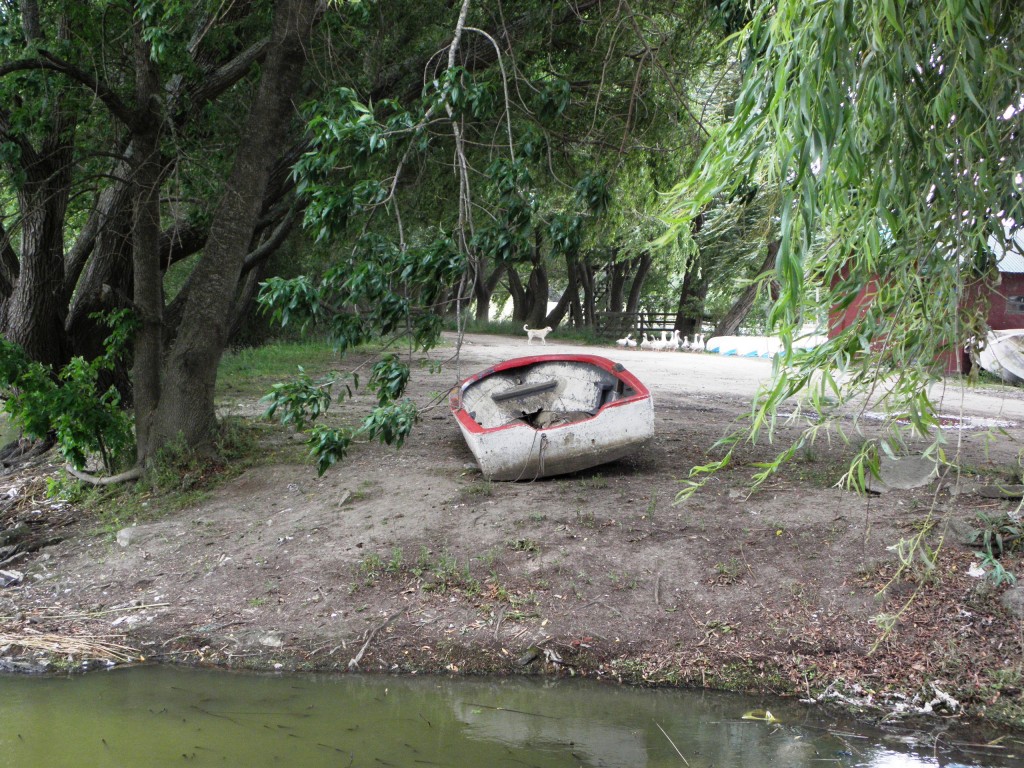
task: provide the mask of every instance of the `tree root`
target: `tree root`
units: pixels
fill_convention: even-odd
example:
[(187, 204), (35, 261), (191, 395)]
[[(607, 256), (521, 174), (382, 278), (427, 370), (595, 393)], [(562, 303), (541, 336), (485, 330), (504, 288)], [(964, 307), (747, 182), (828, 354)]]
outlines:
[(119, 483), (137, 480), (142, 477), (143, 473), (142, 467), (137, 466), (119, 474), (111, 476), (97, 477), (80, 471), (69, 465), (65, 465), (65, 470), (74, 477), (79, 480), (86, 483), (97, 486), (118, 484)]

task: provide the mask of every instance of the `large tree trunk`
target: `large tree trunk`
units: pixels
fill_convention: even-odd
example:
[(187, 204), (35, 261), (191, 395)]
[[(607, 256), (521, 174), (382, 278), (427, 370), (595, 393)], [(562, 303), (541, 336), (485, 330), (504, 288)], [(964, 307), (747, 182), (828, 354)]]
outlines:
[[(210, 446), (215, 433), (214, 390), (217, 368), (228, 337), (232, 309), (242, 270), (258, 221), (267, 185), (295, 114), (294, 95), (301, 92), (306, 43), (313, 25), (316, 0), (277, 0), (270, 47), (231, 174), (213, 220), (204, 252), (191, 276), (190, 289), (178, 332), (159, 372), (159, 398), (151, 413), (137, 413), (138, 423), (149, 419), (151, 428), (139, 443), (139, 461), (146, 462), (163, 446), (179, 439), (198, 449)], [(137, 282), (148, 277), (136, 275)]]
[(513, 302), (512, 317), (513, 321), (518, 322), (524, 322), (528, 318), (529, 308), (527, 305), (527, 295), (526, 290), (514, 266), (509, 266), (507, 271), (509, 292)]
[(491, 297), (506, 269), (504, 264), (497, 265), (489, 276), (485, 276), (485, 266), (481, 263), (475, 272), (474, 287), (474, 296), (476, 303), (476, 310), (475, 317), (478, 322), (487, 322), (490, 317), (490, 303)]
[(144, 112), (144, 118), (137, 121), (133, 139), (132, 196), (134, 200), (132, 226), (132, 251), (134, 282), (134, 305), (138, 325), (134, 339), (133, 384), (133, 401), (136, 419), (137, 458), (141, 465), (150, 455), (153, 416), (161, 398), (160, 366), (163, 359), (163, 279), (158, 248), (160, 229), (160, 192), (159, 115), (155, 112), (156, 96), (159, 88), (155, 64), (150, 55), (150, 46), (144, 41), (140, 23), (135, 26), (136, 102)]
[(21, 211), (26, 211), (22, 221), (21, 260), (18, 278), (6, 306), (4, 334), (8, 341), (18, 344), (33, 359), (59, 368), (68, 361), (68, 351), (62, 318), (66, 310), (63, 268), (63, 223), (69, 188), (66, 168), (51, 168), (47, 162), (46, 170), (38, 169), (45, 178), (28, 181), (19, 193)]
[(635, 270), (633, 281), (630, 290), (627, 301), (626, 312), (631, 314), (636, 313), (638, 309), (643, 287), (648, 273), (652, 264), (652, 258), (650, 253), (645, 251), (641, 254), (639, 262)]
[(617, 261), (618, 249), (613, 249), (612, 259), (607, 268), (608, 280), (608, 287), (606, 311), (613, 313), (622, 312), (625, 290), (627, 272), (631, 260)]
[(753, 305), (762, 282), (760, 278), (769, 270), (774, 268), (780, 244), (778, 240), (768, 243), (766, 257), (759, 269), (756, 276), (740, 295), (716, 327), (712, 335), (716, 336), (735, 335), (743, 321), (749, 313)]
[(537, 328), (545, 326), (549, 289), (549, 283), (547, 271), (543, 263), (540, 259), (532, 269), (527, 286), (528, 302), (530, 308), (526, 320), (529, 327)]
[(683, 284), (680, 289), (676, 317), (674, 323), (674, 329), (679, 331), (682, 336), (689, 336), (701, 330), (700, 326), (704, 315), (704, 305), (709, 285), (706, 270), (699, 269), (699, 263), (692, 263), (684, 276)]
[[(71, 188), (73, 156), (73, 141), (76, 119), (65, 106), (65, 99), (56, 93), (51, 100), (48, 131), (36, 150), (25, 137), (12, 132), (5, 105), (0, 105), (0, 140), (10, 141), (19, 147), (20, 171), (24, 180), (17, 193), (19, 209), (22, 213), (20, 250), (21, 260), (11, 293), (3, 304), (2, 330), (7, 340), (20, 345), (31, 358), (58, 367), (68, 362), (69, 349), (62, 324), (67, 304), (64, 282), (64, 224)], [(27, 42), (40, 43), (40, 24), (39, 9), (37, 3), (26, 3), (23, 9), (23, 32)], [(62, 18), (58, 23), (58, 37), (65, 40), (70, 32)]]

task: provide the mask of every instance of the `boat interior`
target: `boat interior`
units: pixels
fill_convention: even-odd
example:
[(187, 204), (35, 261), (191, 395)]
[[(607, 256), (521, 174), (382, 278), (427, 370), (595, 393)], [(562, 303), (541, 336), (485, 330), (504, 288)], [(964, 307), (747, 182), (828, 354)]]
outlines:
[(550, 361), (494, 373), (470, 384), (462, 394), (463, 409), (479, 424), (486, 429), (504, 426), (514, 422), (524, 423), (536, 429), (543, 429), (591, 418), (606, 404), (635, 394), (635, 390), (608, 371), (589, 364), (571, 361)]

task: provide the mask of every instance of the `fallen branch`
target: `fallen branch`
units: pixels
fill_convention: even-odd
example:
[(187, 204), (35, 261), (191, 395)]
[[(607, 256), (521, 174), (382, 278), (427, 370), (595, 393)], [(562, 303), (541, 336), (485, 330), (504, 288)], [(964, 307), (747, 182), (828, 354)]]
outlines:
[(678, 748), (674, 742), (669, 736), (659, 723), (655, 722), (656, 725), (663, 734), (673, 748), (676, 752), (678, 756), (682, 759), (685, 765), (689, 766), (688, 761)]
[(97, 486), (108, 485), (137, 480), (142, 477), (143, 473), (142, 467), (135, 467), (117, 475), (101, 477), (97, 477), (80, 471), (69, 465), (65, 465), (65, 470), (74, 477), (79, 480), (86, 483)]
[(387, 619), (369, 631), (366, 640), (356, 656), (349, 661), (348, 666), (348, 671), (357, 671), (359, 663), (374, 637), (378, 632), (385, 628), (395, 619), (406, 612), (411, 607), (407, 605), (387, 618)]

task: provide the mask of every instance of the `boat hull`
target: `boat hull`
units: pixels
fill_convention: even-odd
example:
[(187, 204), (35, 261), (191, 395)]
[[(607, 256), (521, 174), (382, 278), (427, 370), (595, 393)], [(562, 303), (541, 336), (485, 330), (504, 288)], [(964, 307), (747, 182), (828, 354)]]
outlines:
[(605, 358), (587, 355), (546, 355), (509, 360), (468, 378), (450, 393), (450, 407), (484, 477), (500, 481), (528, 480), (578, 471), (619, 459), (637, 450), (652, 437), (654, 430), (653, 402), (648, 389), (622, 366)]
[(1024, 329), (991, 330), (987, 335), (984, 344), (978, 352), (978, 364), (987, 371), (997, 376), (1007, 383), (1020, 384), (1024, 381)]

